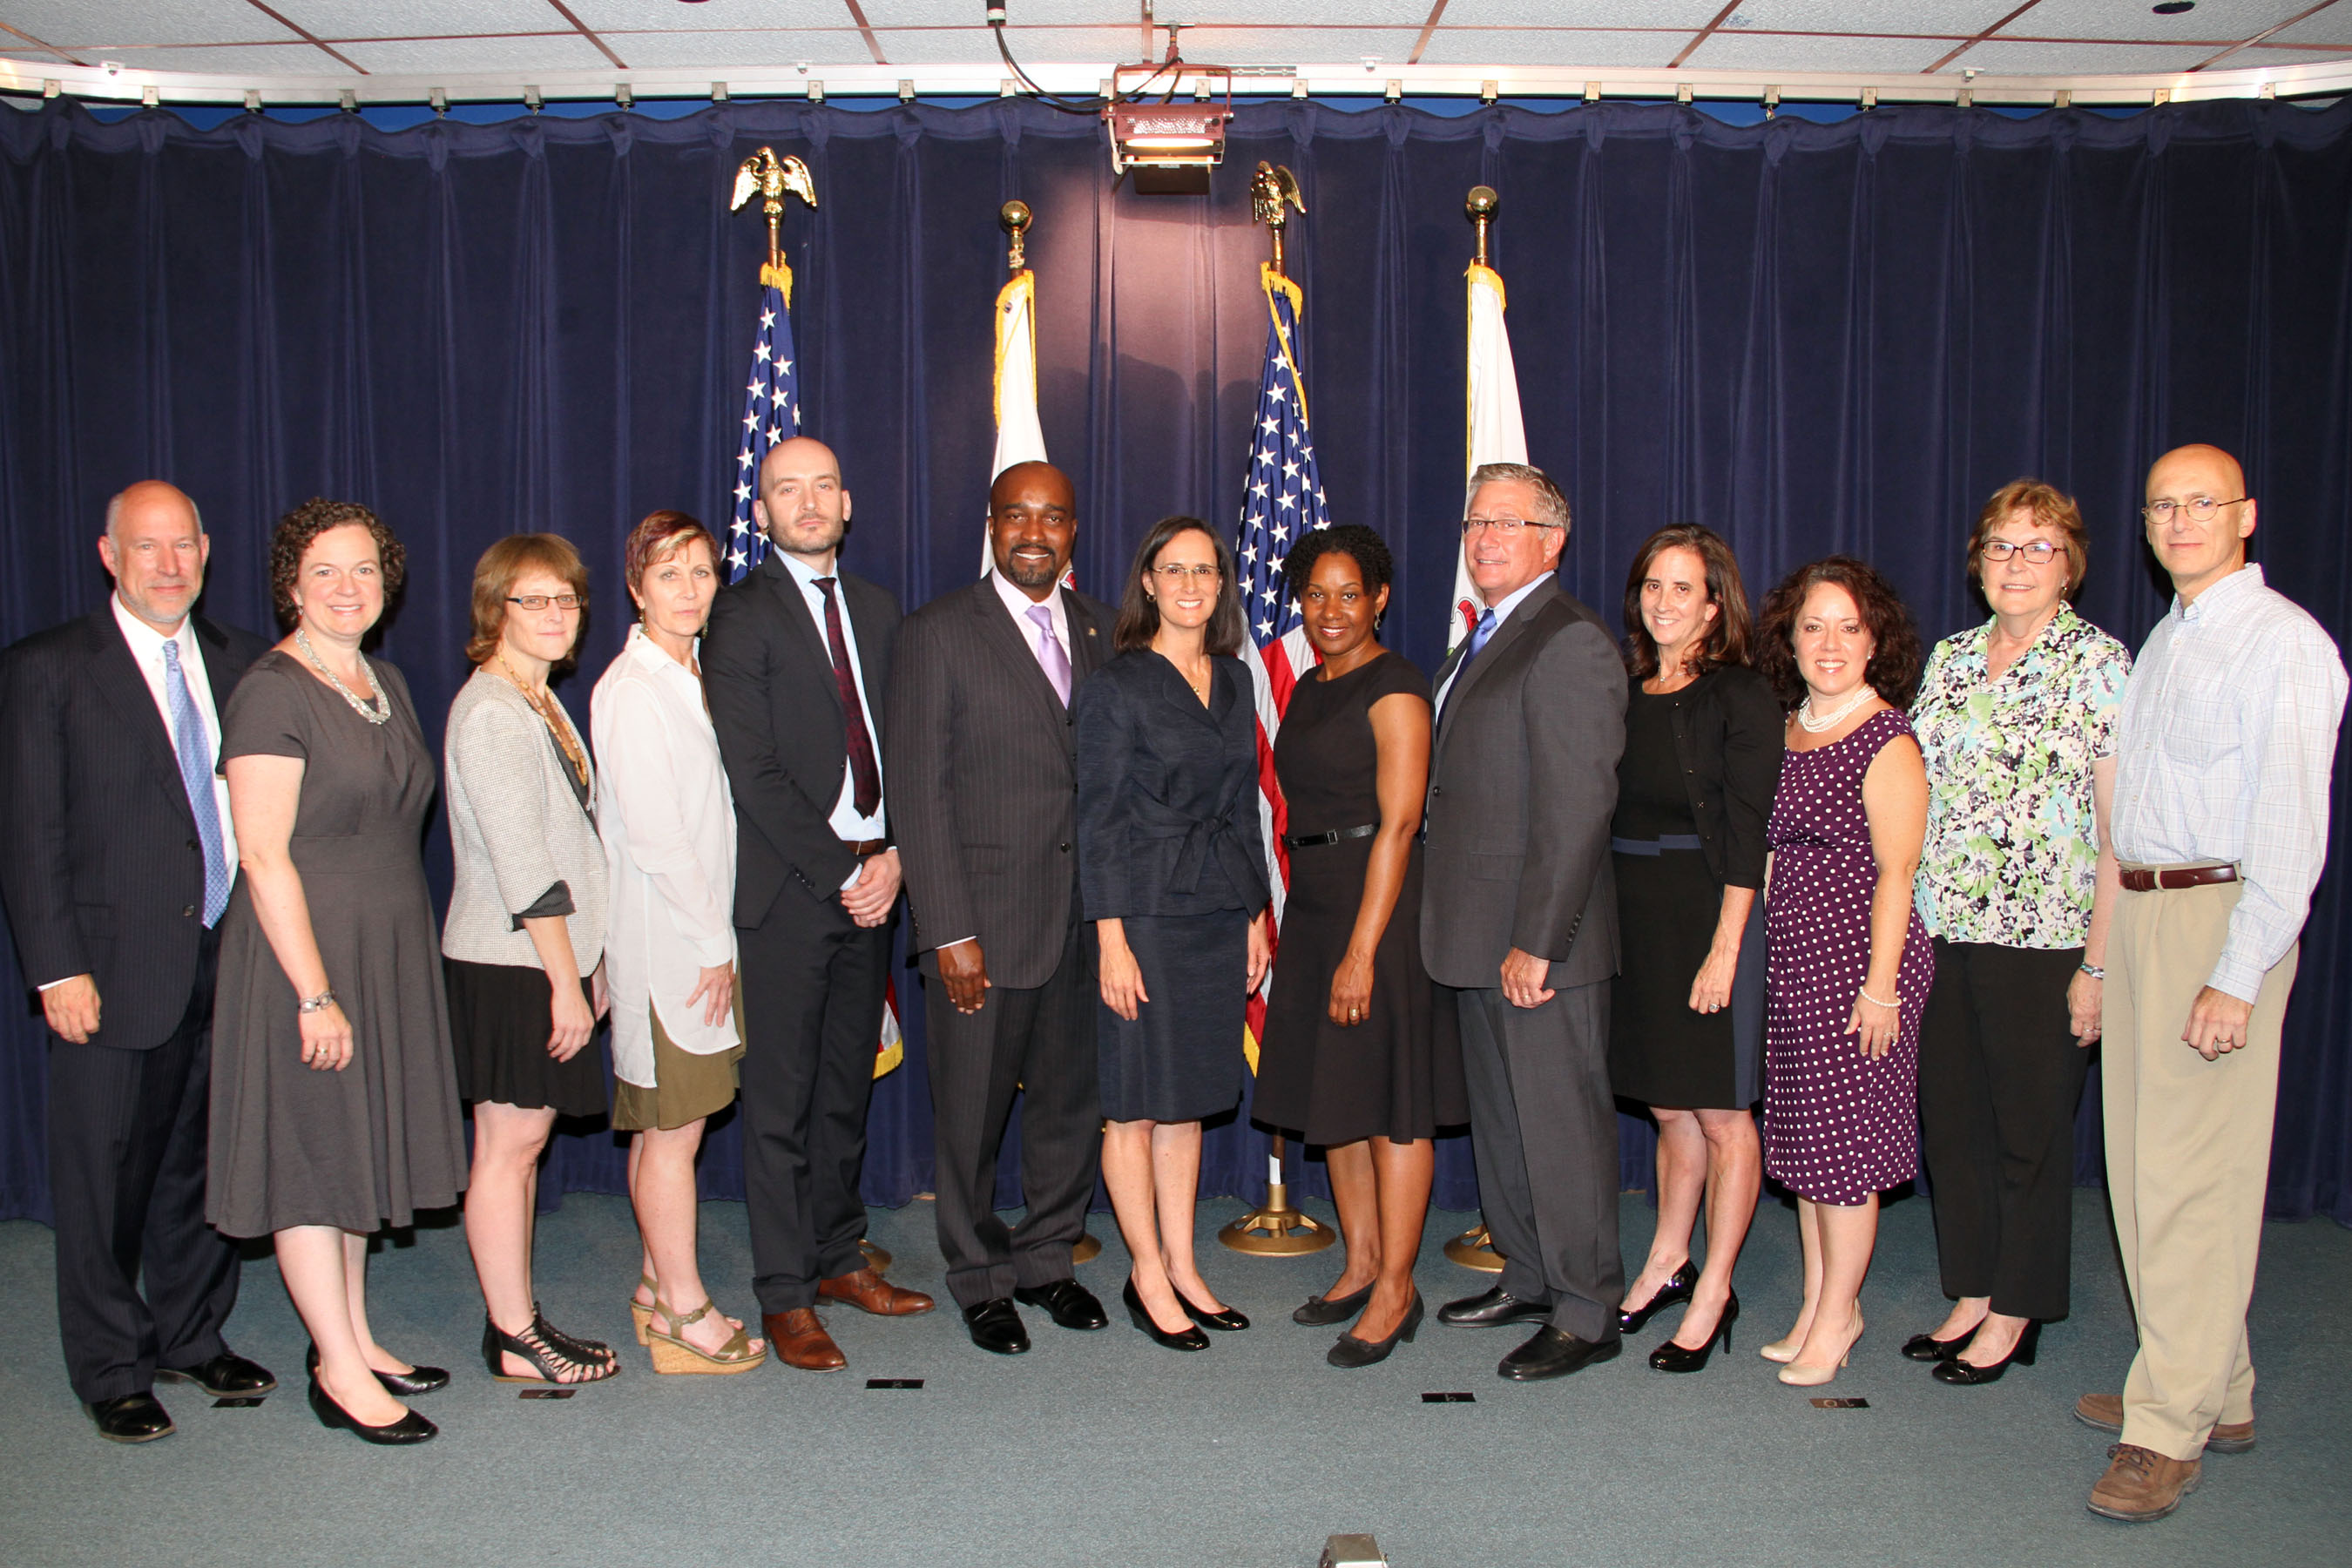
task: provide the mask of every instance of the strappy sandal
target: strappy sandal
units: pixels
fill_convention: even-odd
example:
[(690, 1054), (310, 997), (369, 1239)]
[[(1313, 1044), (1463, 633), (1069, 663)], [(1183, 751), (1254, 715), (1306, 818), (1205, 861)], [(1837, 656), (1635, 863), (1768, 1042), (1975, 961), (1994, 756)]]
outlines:
[(545, 1318), (538, 1303), (534, 1300), (532, 1327), (546, 1340), (574, 1360), (606, 1363), (618, 1371), (617, 1355), (605, 1342), (580, 1338), (557, 1329)]
[(657, 1300), (655, 1310), (671, 1327), (669, 1333), (648, 1328), (649, 1347), (656, 1373), (729, 1375), (751, 1371), (762, 1364), (768, 1356), (765, 1348), (751, 1350), (746, 1331), (739, 1326), (717, 1352), (706, 1352), (684, 1340), (684, 1331), (714, 1310), (714, 1305), (708, 1298), (701, 1307), (681, 1317)]
[[(637, 1342), (643, 1347), (648, 1344), (649, 1323), (653, 1313), (653, 1308), (638, 1301), (634, 1291), (627, 1301)], [(658, 1284), (651, 1275), (641, 1274), (640, 1288), (658, 1300)]]
[[(507, 1335), (486, 1317), (482, 1346), (485, 1363), (493, 1379), (501, 1383), (544, 1384), (571, 1386), (604, 1380), (617, 1374), (619, 1365), (590, 1356), (573, 1354), (551, 1341), (545, 1332), (543, 1323), (536, 1321), (520, 1335)], [(535, 1376), (505, 1373), (501, 1354), (510, 1354), (538, 1369)]]

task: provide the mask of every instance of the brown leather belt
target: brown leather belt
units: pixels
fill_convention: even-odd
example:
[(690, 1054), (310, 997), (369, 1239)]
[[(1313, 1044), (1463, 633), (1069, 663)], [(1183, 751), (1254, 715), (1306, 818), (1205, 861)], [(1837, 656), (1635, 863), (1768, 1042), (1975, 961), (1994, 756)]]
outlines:
[(2126, 868), (2120, 872), (2121, 886), (2126, 889), (2144, 892), (2161, 889), (2176, 890), (2200, 886), (2231, 883), (2240, 879), (2240, 871), (2232, 863), (2165, 869)]
[(879, 839), (870, 839), (856, 841), (844, 841), (846, 847), (861, 860), (882, 852), (889, 847), (887, 841)]

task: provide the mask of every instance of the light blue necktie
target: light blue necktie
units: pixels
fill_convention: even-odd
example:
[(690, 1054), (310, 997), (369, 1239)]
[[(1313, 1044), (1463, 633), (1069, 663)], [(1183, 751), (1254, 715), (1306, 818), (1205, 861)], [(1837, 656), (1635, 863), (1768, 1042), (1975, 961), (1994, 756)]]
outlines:
[(229, 894), (229, 877), (213, 779), (213, 761), (200, 713), (194, 700), (182, 666), (176, 639), (163, 642), (166, 699), (171, 716), (177, 763), (187, 793), (205, 858), (205, 883), (204, 923), (208, 929), (215, 924), (225, 909)]
[(1491, 607), (1484, 610), (1470, 638), (1469, 650), (1464, 661), (1465, 666), (1482, 650), (1495, 631), (1496, 623), (1495, 611)]

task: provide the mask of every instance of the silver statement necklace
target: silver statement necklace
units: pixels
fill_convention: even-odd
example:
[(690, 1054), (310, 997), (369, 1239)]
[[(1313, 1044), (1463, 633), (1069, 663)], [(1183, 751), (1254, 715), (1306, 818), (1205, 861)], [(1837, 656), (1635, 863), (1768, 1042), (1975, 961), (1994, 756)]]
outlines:
[(372, 705), (360, 698), (325, 664), (308, 637), (304, 629), (298, 626), (293, 638), (310, 664), (360, 716), (373, 725), (380, 726), (388, 722), (392, 712), (387, 693), (378, 681), (375, 703)]
[(1832, 729), (1865, 702), (1876, 696), (1874, 689), (1865, 682), (1849, 699), (1833, 710), (1817, 716), (1812, 710), (1812, 700), (1809, 694), (1797, 711), (1797, 721), (1807, 732), (1820, 733)]

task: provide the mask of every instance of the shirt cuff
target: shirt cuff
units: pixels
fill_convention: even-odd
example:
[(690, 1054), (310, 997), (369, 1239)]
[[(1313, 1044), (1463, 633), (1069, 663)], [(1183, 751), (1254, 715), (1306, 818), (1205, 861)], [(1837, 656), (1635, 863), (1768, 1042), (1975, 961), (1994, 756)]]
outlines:
[(68, 983), (72, 980), (82, 978), (81, 974), (65, 977), (53, 981), (38, 984), (36, 988), (37, 992), (44, 993)]
[(856, 887), (862, 879), (865, 861), (861, 858), (849, 877), (841, 885), (839, 891), (845, 892)]
[(2206, 984), (2213, 989), (2231, 995), (2252, 1005), (2257, 1001), (2264, 972), (2254, 961), (2243, 957), (2226, 947)]
[(511, 917), (511, 930), (518, 931), (523, 930), (523, 921), (530, 919), (566, 917), (577, 911), (566, 880), (559, 879), (528, 907)]
[(976, 934), (936, 944), (936, 948), (940, 950), (976, 941)]

